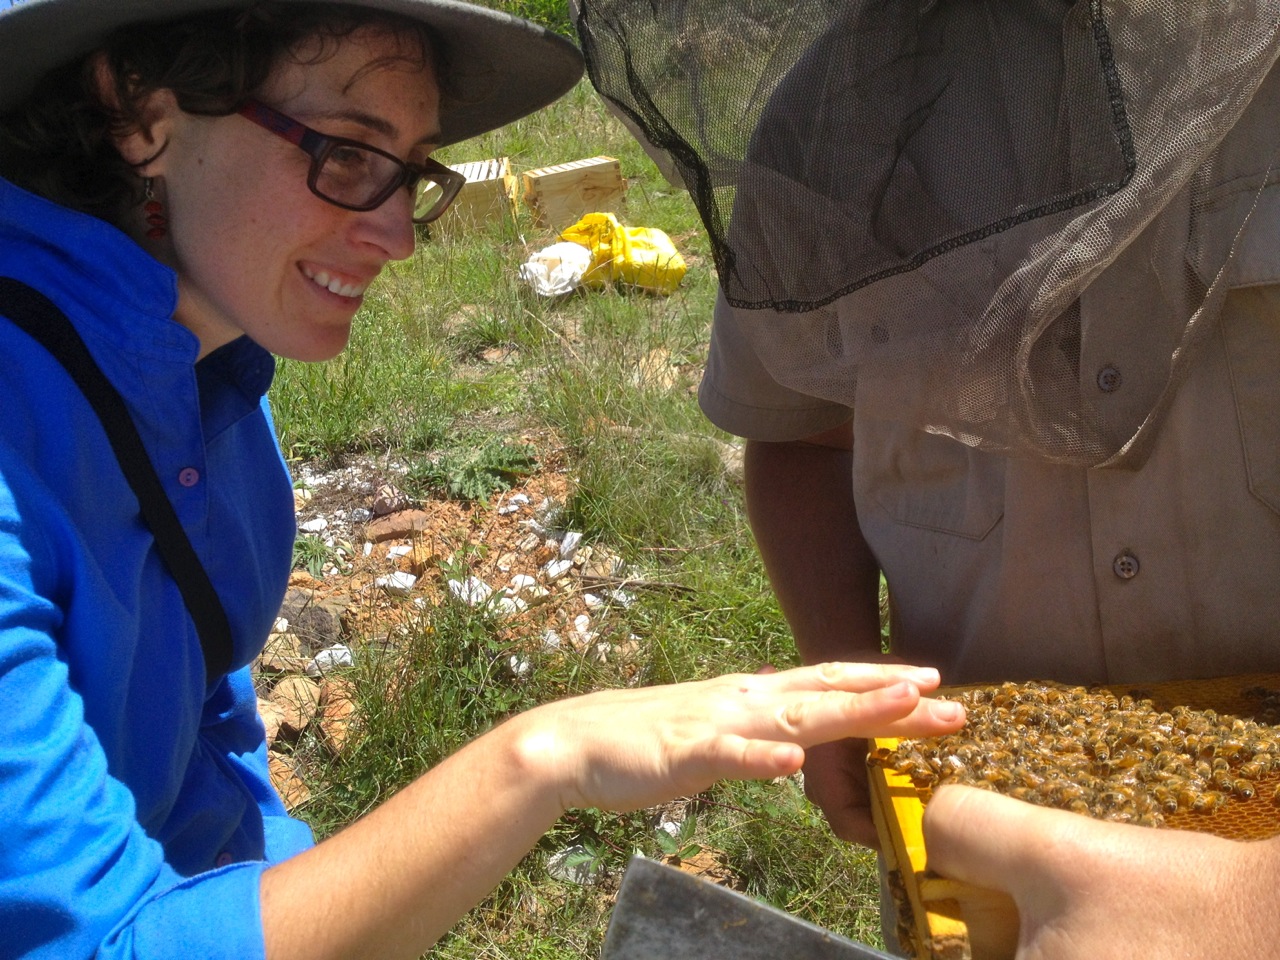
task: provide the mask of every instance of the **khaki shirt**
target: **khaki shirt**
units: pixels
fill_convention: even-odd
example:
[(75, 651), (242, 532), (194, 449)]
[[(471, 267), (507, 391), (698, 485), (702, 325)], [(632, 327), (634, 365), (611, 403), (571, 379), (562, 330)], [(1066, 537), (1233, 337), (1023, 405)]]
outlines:
[[(1080, 468), (1000, 456), (809, 396), (776, 381), (739, 327), (736, 309), (719, 300), (699, 403), (712, 422), (737, 435), (768, 441), (798, 439), (854, 419), (854, 494), (860, 525), (891, 587), (895, 652), (913, 662), (938, 665), (949, 683), (999, 679), (1141, 682), (1280, 670), (1280, 187), (1259, 125), (1280, 121), (1274, 76), (1187, 192), (1082, 296), (1081, 382), (1098, 384), (1098, 403), (1116, 402), (1120, 421), (1133, 419), (1127, 410), (1168, 367), (1168, 349), (1144, 351), (1140, 333), (1162, 290), (1182, 286), (1205, 252), (1234, 242), (1242, 208), (1253, 210), (1229, 268), (1230, 291), (1156, 430), (1149, 452), (1139, 467)], [(1188, 230), (1191, 203), (1202, 213)]]

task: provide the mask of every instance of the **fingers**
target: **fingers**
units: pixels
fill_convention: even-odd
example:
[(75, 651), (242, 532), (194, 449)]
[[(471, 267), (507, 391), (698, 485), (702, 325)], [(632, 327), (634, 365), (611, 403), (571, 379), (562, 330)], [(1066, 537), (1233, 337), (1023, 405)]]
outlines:
[(810, 801), (821, 809), (834, 835), (843, 840), (878, 849), (878, 836), (871, 816), (865, 766), (866, 743), (860, 740), (843, 740), (816, 746), (807, 751), (804, 768), (804, 790)]
[(909, 682), (922, 691), (927, 692), (937, 688), (940, 682), (938, 671), (932, 668), (893, 663), (830, 662), (777, 672), (761, 672), (754, 675), (756, 680), (772, 684), (776, 690), (839, 690), (847, 692), (868, 692), (903, 681)]
[(806, 694), (800, 693), (785, 695), (777, 709), (778, 737), (793, 740), (806, 746), (851, 737), (890, 736), (930, 736), (950, 732), (960, 727), (964, 719), (963, 707), (959, 703), (921, 698), (918, 688), (905, 680), (863, 693), (832, 691)]
[(938, 788), (925, 809), (923, 828), (929, 868), (951, 878), (986, 888), (1014, 893), (1045, 853), (1052, 852), (1062, 834), (1063, 817), (1078, 819), (1078, 815), (1042, 808), (988, 791), (970, 787), (951, 785)]

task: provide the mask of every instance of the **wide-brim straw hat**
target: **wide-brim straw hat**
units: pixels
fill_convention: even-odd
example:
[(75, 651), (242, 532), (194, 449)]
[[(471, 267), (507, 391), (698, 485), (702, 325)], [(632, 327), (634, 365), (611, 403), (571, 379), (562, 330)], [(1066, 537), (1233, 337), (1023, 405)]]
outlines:
[[(576, 83), (582, 74), (582, 56), (570, 41), (537, 25), (506, 13), (452, 0), (340, 0), (345, 4), (388, 11), (426, 24), (440, 40), (447, 64), (449, 97), (442, 107), (443, 146), (501, 127), (554, 101)], [(215, 10), (250, 6), (249, 0), (23, 0), (0, 11), (0, 113), (18, 106), (42, 75), (93, 50), (112, 30), (132, 23), (174, 20)]]

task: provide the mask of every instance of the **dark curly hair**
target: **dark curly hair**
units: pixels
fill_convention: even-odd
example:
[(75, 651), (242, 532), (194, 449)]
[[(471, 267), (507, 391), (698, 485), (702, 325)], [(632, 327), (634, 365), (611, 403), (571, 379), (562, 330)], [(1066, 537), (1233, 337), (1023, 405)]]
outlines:
[[(447, 76), (436, 39), (425, 26), (413, 20), (370, 8), (337, 4), (276, 3), (265, 0), (249, 6), (189, 17), (177, 22), (130, 25), (115, 32), (93, 54), (49, 73), (19, 108), (0, 116), (0, 175), (26, 190), (59, 204), (119, 225), (126, 210), (141, 201), (141, 180), (115, 149), (114, 138), (143, 127), (140, 108), (148, 94), (161, 89), (173, 90), (180, 108), (193, 115), (220, 116), (231, 114), (264, 85), (275, 67), (287, 57), (299, 62), (321, 62), (333, 53), (337, 41), (367, 26), (383, 27), (416, 41), (418, 62), (434, 64), (441, 79)], [(109, 106), (99, 92), (94, 65), (99, 54), (105, 58), (118, 108)]]

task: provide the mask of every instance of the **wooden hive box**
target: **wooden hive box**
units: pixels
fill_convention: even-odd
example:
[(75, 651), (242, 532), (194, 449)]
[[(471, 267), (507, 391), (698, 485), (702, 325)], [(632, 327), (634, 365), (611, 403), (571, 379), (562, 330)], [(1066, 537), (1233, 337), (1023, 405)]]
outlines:
[(621, 174), (619, 161), (611, 157), (599, 156), (528, 171), (523, 174), (524, 200), (538, 225), (559, 231), (573, 224), (587, 213), (598, 212), (618, 213), (626, 191), (626, 183)]
[[(946, 879), (928, 871), (921, 821), (930, 791), (905, 774), (873, 763), (869, 770), (873, 813), (899, 915), (899, 934), (904, 949), (917, 960), (1014, 960), (1018, 936), (1018, 916), (1013, 900), (1005, 894)], [(1219, 715), (1276, 725), (1275, 708), (1280, 701), (1280, 674), (1261, 674), (1145, 685), (1119, 684), (1088, 688), (1121, 696), (1149, 699), (1156, 711), (1169, 711), (1181, 706), (1196, 710), (1213, 710)], [(1232, 796), (1210, 813), (1181, 810), (1167, 817), (1164, 828), (1196, 830), (1234, 839), (1262, 839), (1280, 834), (1280, 772), (1274, 770), (1256, 781), (1256, 793), (1248, 799)], [(898, 739), (872, 739), (871, 752), (883, 754), (898, 747)], [(943, 695), (955, 695), (977, 686), (939, 691)], [(1266, 711), (1260, 710), (1259, 696), (1267, 694)]]
[(501, 157), (452, 165), (450, 168), (463, 174), (467, 181), (452, 205), (433, 226), (447, 232), (454, 232), (472, 228), (495, 220), (514, 219), (517, 187), (515, 177), (511, 172), (508, 158)]

